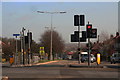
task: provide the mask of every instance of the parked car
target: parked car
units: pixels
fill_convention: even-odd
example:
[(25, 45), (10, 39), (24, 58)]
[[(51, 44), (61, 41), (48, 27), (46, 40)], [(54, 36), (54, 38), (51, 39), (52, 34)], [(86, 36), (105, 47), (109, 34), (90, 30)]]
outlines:
[[(81, 61), (82, 63), (88, 61), (88, 53), (87, 52), (83, 52), (82, 54), (81, 52)], [(90, 59), (92, 63), (96, 61), (96, 59), (94, 55), (92, 54), (90, 54)]]
[(114, 52), (110, 58), (111, 64), (114, 63), (115, 65), (116, 62), (120, 62), (120, 53), (116, 52), (115, 54)]

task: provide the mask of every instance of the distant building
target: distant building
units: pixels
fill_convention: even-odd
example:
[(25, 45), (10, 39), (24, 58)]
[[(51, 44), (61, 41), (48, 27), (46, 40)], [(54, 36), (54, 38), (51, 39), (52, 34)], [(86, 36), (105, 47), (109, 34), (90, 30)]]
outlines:
[(0, 54), (2, 54), (2, 41), (0, 41)]
[(107, 40), (102, 42), (103, 43), (98, 42), (93, 44), (92, 50), (92, 54), (93, 54), (95, 55), (99, 52), (105, 56), (109, 56), (113, 54), (115, 52), (120, 52), (120, 37), (119, 32), (116, 32), (115, 38), (112, 34), (110, 37), (111, 38)]
[(114, 47), (115, 51), (120, 52), (120, 37), (119, 32), (117, 32), (115, 37), (114, 38), (115, 42)]

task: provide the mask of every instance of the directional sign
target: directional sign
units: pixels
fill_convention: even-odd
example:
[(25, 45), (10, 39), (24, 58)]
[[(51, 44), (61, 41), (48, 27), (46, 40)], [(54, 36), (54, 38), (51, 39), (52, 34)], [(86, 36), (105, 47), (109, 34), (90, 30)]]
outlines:
[(13, 34), (13, 36), (20, 36), (20, 34)]

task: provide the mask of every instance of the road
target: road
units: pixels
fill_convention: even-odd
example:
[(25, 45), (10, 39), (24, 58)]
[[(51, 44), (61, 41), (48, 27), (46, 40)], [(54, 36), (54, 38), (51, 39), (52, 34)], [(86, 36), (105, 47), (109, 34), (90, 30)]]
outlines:
[[(57, 61), (59, 62), (50, 63), (46, 65), (50, 65), (50, 66), (45, 67), (41, 66), (27, 67), (18, 67), (20, 68), (14, 67), (3, 67), (2, 71), (3, 75), (4, 76), (8, 76), (9, 78), (9, 80), (16, 80), (20, 79), (23, 80), (24, 77), (25, 80), (29, 79), (28, 80), (32, 79), (33, 80), (35, 79), (42, 80), (46, 79), (51, 80), (56, 79), (54, 80), (63, 79), (61, 80), (66, 79), (73, 79), (71, 80), (76, 79), (74, 80), (78, 79), (82, 79), (82, 80), (86, 79), (90, 79), (94, 80), (94, 79), (96, 80), (97, 78), (99, 79), (103, 78), (101, 79), (105, 80), (103, 79), (107, 80), (108, 78), (108, 80), (112, 79), (110, 80), (115, 80), (119, 78), (119, 73), (118, 68), (114, 67), (110, 68), (83, 68), (85, 67), (81, 68), (77, 68), (69, 67), (63, 66), (65, 67), (53, 66), (51, 67), (51, 65), (65, 65), (69, 63), (70, 64), (75, 63), (73, 64), (78, 64), (74, 62), (76, 61)], [(116, 64), (110, 64), (109, 67), (110, 65), (113, 66), (118, 65)], [(88, 63), (83, 63), (80, 65), (86, 64)], [(96, 63), (92, 63), (92, 65), (94, 64)], [(107, 63), (106, 65), (108, 65)]]

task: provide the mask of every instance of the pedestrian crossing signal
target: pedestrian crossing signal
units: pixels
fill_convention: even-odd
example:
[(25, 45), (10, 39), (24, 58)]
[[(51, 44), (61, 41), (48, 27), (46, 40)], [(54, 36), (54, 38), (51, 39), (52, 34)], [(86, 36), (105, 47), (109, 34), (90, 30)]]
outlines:
[(92, 29), (91, 32), (91, 38), (97, 38), (97, 29)]

